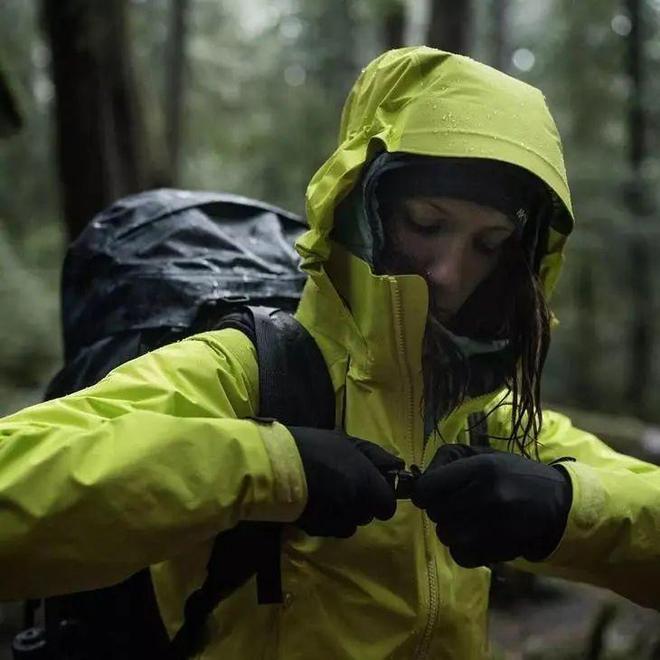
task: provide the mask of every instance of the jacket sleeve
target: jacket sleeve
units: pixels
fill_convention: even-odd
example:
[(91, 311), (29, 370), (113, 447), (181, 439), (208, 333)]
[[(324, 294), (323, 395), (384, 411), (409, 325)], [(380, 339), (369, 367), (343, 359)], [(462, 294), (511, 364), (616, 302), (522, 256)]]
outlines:
[(564, 535), (554, 552), (541, 564), (518, 562), (518, 567), (537, 572), (543, 572), (612, 589), (643, 606), (660, 609), (660, 468), (629, 456), (617, 453), (591, 434), (575, 428), (566, 416), (544, 410), (544, 422), (540, 440), (540, 459), (546, 463), (561, 457), (572, 457), (576, 461), (561, 463), (570, 476), (573, 489), (573, 501)]
[(258, 374), (254, 347), (242, 333), (230, 329), (206, 333), (162, 348), (120, 366), (95, 385), (68, 396), (33, 406), (0, 420), (0, 600), (40, 596), (99, 587), (119, 581), (139, 569), (174, 556), (243, 520), (293, 521), (300, 515), (306, 501), (306, 486), (301, 462), (292, 437), (284, 426), (241, 419), (256, 414)]

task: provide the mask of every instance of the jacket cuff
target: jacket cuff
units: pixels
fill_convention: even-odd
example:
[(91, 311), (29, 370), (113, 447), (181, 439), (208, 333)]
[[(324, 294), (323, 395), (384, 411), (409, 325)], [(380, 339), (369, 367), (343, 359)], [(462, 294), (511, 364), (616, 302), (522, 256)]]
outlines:
[(273, 478), (273, 497), (271, 501), (252, 507), (249, 513), (244, 519), (249, 520), (265, 520), (277, 522), (292, 522), (298, 519), (304, 510), (307, 500), (307, 487), (303, 465), (295, 441), (285, 426), (277, 422), (269, 420), (255, 420), (265, 449), (269, 459)]
[(559, 566), (569, 567), (581, 564), (585, 560), (582, 552), (585, 548), (585, 543), (592, 545), (594, 532), (604, 518), (607, 497), (602, 483), (594, 469), (578, 462), (560, 464), (572, 481), (573, 499), (564, 532), (560, 541), (555, 549), (544, 561)]

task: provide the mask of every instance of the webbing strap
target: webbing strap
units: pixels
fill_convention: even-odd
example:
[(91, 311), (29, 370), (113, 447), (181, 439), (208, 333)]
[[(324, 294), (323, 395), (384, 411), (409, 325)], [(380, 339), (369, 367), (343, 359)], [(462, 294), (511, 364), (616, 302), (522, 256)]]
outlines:
[[(304, 426), (329, 429), (334, 428), (335, 407), (334, 392), (324, 359), (315, 341), (302, 325), (290, 314), (278, 309), (266, 307), (249, 307), (253, 317), (259, 370), (259, 389), (260, 393), (259, 414), (261, 418), (272, 418), (288, 426)], [(281, 525), (270, 525), (262, 529), (260, 564), (257, 571), (257, 597), (260, 604), (281, 603), (283, 599), (281, 585)]]

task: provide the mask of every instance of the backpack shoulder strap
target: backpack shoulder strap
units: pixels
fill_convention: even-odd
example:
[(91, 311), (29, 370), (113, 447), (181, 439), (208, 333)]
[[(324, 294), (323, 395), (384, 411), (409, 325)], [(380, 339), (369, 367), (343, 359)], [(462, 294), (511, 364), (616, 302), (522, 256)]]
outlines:
[(315, 340), (304, 327), (288, 312), (274, 307), (246, 305), (223, 311), (210, 306), (196, 323), (198, 330), (230, 328), (237, 329), (247, 336), (254, 345), (257, 353), (259, 388), (259, 417), (274, 419), (286, 425), (333, 429), (335, 424), (335, 399), (334, 390), (325, 361)]
[[(331, 429), (335, 426), (335, 400), (334, 391), (327, 367), (317, 343), (309, 333), (290, 313), (272, 307), (249, 307), (254, 329), (254, 342), (257, 352), (259, 380), (259, 417), (265, 421), (276, 420), (288, 426), (304, 426)], [(282, 603), (280, 559), (280, 525), (261, 523), (263, 535), (257, 568), (257, 596), (259, 604)]]
[(290, 314), (278, 309), (266, 307), (250, 307), (255, 323), (255, 339), (259, 368), (259, 388), (260, 396), (259, 413), (261, 417), (273, 418), (287, 425), (332, 429), (335, 424), (335, 399), (333, 386), (324, 359), (316, 342), (306, 329)]

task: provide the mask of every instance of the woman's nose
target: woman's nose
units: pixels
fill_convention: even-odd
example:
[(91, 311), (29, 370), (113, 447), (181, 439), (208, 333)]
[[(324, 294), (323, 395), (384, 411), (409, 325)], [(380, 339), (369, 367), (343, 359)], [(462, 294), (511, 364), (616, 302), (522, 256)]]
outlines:
[(464, 263), (464, 248), (457, 242), (452, 242), (438, 248), (434, 253), (432, 261), (427, 264), (426, 274), (430, 284), (435, 288), (446, 294), (456, 294), (460, 289), (463, 277)]

